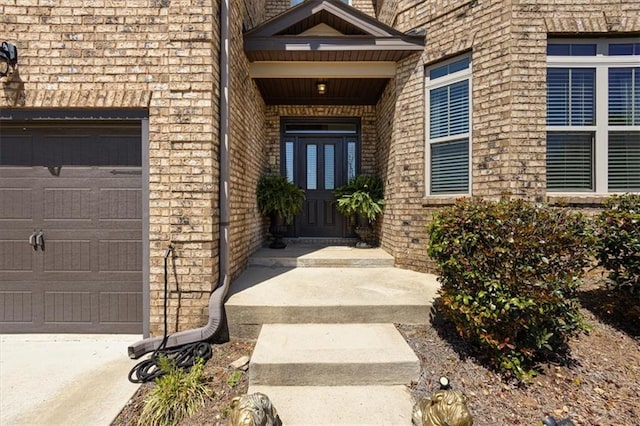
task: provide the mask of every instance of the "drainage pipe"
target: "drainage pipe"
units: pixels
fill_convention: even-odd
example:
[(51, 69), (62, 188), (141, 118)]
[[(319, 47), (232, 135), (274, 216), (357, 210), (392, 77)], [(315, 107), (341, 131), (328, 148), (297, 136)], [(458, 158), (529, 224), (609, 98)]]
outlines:
[(220, 116), (219, 137), (220, 151), (219, 201), (220, 210), (219, 223), (219, 281), (209, 299), (209, 321), (204, 327), (175, 333), (167, 337), (158, 337), (141, 340), (128, 347), (129, 358), (136, 359), (163, 346), (168, 349), (201, 341), (219, 342), (228, 340), (228, 333), (224, 308), (224, 303), (230, 283), (229, 272), (230, 268), (228, 247), (229, 225), (229, 91), (229, 49), (230, 33), (229, 26), (230, 0), (220, 0), (220, 53), (219, 64), (220, 68), (219, 105)]

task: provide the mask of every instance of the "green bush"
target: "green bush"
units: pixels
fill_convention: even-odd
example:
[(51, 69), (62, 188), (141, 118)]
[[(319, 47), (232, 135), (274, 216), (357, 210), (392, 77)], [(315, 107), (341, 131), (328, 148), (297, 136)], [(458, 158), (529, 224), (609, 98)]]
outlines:
[(441, 287), (440, 291), (442, 315), (454, 323), (460, 335), (483, 351), (492, 365), (507, 376), (526, 381), (534, 374), (533, 367), (551, 351), (563, 351), (567, 338), (585, 328), (576, 294), (584, 267), (588, 265), (593, 245), (592, 235), (583, 216), (577, 213), (504, 198), (498, 202), (475, 200), (460, 200), (454, 205), (437, 214), (429, 227), (430, 241), (428, 252), (439, 266)]
[(212, 394), (211, 390), (202, 379), (204, 366), (202, 359), (198, 359), (189, 372), (177, 368), (174, 363), (163, 356), (159, 361), (159, 367), (168, 374), (156, 379), (156, 385), (145, 399), (143, 409), (138, 424), (143, 425), (161, 426), (178, 424), (182, 419), (191, 415), (199, 408), (203, 406), (206, 398)]
[(638, 297), (640, 293), (640, 195), (634, 194), (626, 194), (621, 196), (613, 196), (606, 201), (604, 210), (595, 219), (598, 240), (596, 254), (599, 264), (610, 271), (609, 276), (614, 286), (620, 289), (628, 289)]

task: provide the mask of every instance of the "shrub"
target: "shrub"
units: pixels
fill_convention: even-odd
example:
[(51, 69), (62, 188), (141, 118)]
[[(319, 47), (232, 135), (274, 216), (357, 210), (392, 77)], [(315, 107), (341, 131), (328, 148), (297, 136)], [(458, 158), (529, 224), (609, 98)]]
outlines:
[(454, 323), (460, 335), (481, 349), (488, 357), (489, 362), (506, 376), (526, 381), (534, 374), (532, 367), (550, 351), (556, 351), (566, 347), (566, 339), (585, 328), (576, 294), (583, 269), (588, 264), (593, 244), (591, 233), (583, 216), (577, 213), (504, 198), (498, 202), (474, 200), (460, 200), (454, 205), (437, 214), (429, 227), (430, 241), (428, 252), (439, 266), (441, 287), (440, 291), (442, 315)]
[(621, 196), (613, 196), (606, 201), (604, 210), (595, 219), (598, 240), (596, 254), (599, 264), (610, 271), (609, 276), (614, 286), (620, 289), (628, 289), (638, 297), (640, 293), (640, 195), (634, 194), (626, 194)]
[(212, 392), (202, 379), (204, 366), (202, 359), (198, 359), (189, 372), (176, 367), (175, 363), (162, 356), (159, 360), (159, 367), (168, 374), (156, 379), (156, 385), (145, 399), (143, 408), (138, 425), (174, 425), (179, 423), (182, 419), (191, 415), (199, 408), (203, 406), (206, 398), (210, 396)]

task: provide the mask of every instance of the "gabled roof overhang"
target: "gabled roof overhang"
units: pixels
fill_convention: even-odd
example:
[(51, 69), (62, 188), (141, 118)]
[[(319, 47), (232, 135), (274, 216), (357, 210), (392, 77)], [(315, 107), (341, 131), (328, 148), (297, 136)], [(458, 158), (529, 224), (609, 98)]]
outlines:
[[(255, 79), (267, 103), (276, 102), (270, 94), (278, 92), (277, 102), (295, 103), (331, 103), (368, 104), (374, 101), (370, 94), (366, 97), (347, 97), (345, 92), (334, 92), (322, 97), (315, 96), (313, 88), (317, 79), (368, 79), (369, 86), (361, 89), (381, 93), (388, 79), (395, 75), (395, 63), (413, 54), (424, 50), (424, 36), (402, 33), (347, 5), (338, 0), (308, 0), (244, 34), (244, 50), (250, 62), (250, 76)], [(304, 79), (310, 81), (284, 84), (277, 79)], [(344, 84), (328, 84), (333, 88), (344, 88)], [(308, 63), (316, 63), (311, 68)]]

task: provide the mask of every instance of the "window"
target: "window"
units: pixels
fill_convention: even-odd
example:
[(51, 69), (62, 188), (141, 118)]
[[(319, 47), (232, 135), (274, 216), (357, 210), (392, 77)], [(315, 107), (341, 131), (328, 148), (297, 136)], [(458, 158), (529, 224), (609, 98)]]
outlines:
[(426, 69), (427, 137), (426, 151), (427, 189), (427, 195), (466, 194), (470, 192), (470, 119), (471, 103), (470, 99), (471, 87), (471, 57), (465, 55)]
[(572, 192), (588, 191), (598, 193), (640, 191), (640, 43), (635, 40), (613, 40), (549, 41), (547, 49), (547, 191)]

